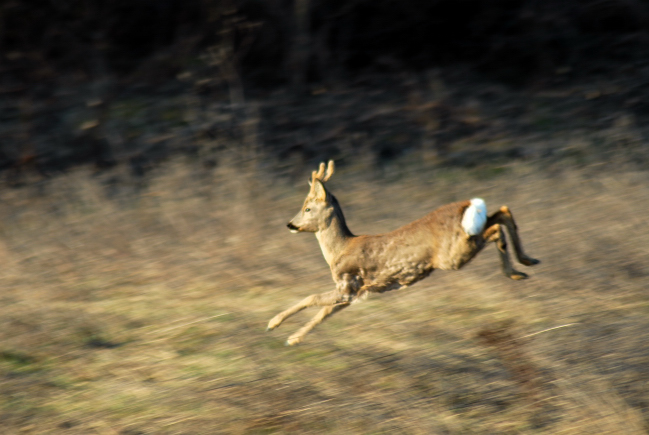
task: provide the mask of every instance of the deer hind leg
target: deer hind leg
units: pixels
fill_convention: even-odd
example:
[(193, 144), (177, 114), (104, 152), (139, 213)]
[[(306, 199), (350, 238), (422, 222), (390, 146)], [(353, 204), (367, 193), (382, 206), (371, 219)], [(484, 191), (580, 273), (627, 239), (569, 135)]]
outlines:
[(339, 304), (347, 304), (349, 303), (341, 294), (338, 290), (334, 290), (334, 291), (311, 295), (305, 298), (301, 301), (290, 308), (280, 313), (271, 319), (266, 330), (271, 330), (276, 328), (285, 320), (289, 317), (301, 311), (306, 308), (313, 306), (333, 306)]
[(488, 218), (486, 228), (488, 229), (493, 225), (497, 223), (505, 226), (511, 238), (517, 260), (522, 264), (526, 266), (532, 266), (540, 263), (540, 261), (529, 256), (524, 253), (518, 232), (517, 226), (511, 212), (507, 206), (502, 206), (499, 211)]
[(349, 303), (344, 303), (337, 305), (332, 305), (324, 307), (306, 324), (296, 332), (289, 337), (286, 342), (286, 345), (292, 346), (301, 342), (306, 334), (310, 332), (314, 327), (323, 322), (326, 318), (348, 306), (349, 306)]
[(501, 262), (502, 270), (505, 276), (515, 280), (525, 279), (528, 278), (527, 274), (514, 270), (508, 254), (506, 237), (503, 228), (503, 224), (495, 223), (486, 229), (483, 234), (486, 242), (495, 242), (497, 247)]

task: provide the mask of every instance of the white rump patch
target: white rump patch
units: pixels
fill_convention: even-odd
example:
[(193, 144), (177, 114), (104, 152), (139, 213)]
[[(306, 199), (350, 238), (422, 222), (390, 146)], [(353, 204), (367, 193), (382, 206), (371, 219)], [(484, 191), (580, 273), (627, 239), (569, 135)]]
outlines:
[(470, 201), (471, 205), (465, 210), (462, 220), (462, 226), (464, 230), (468, 235), (473, 236), (479, 234), (483, 231), (487, 218), (487, 213), (486, 204), (484, 200), (480, 198), (475, 198)]

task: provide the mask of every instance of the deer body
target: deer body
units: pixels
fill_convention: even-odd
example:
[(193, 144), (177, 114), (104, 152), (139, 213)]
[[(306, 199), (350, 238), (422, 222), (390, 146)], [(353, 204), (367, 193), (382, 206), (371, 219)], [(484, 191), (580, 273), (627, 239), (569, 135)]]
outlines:
[[(445, 205), (420, 219), (389, 233), (378, 235), (351, 236), (340, 244), (340, 251), (324, 256), (330, 258), (329, 264), (332, 270), (333, 278), (337, 283), (346, 273), (354, 276), (371, 291), (381, 292), (399, 283), (401, 287), (410, 285), (426, 277), (435, 269), (458, 269), (468, 262), (484, 245), (484, 239), (479, 236), (471, 238), (457, 236), (463, 231), (457, 218), (461, 213), (462, 208), (467, 209), (469, 201)], [(321, 242), (327, 235), (325, 230), (318, 237)]]
[(324, 184), (333, 174), (333, 160), (325, 171), (324, 163), (312, 174), (311, 189), (301, 210), (287, 225), (292, 232), (315, 232), (324, 256), (331, 269), (336, 290), (311, 296), (276, 316), (269, 322), (268, 329), (274, 329), (288, 317), (310, 306), (324, 306), (312, 320), (287, 340), (288, 345), (298, 344), (308, 332), (330, 315), (372, 292), (380, 293), (409, 286), (426, 277), (435, 269), (456, 270), (464, 266), (489, 242), (496, 242), (505, 275), (513, 279), (524, 279), (528, 276), (513, 269), (507, 253), (503, 227), (507, 228), (512, 239), (518, 260), (525, 265), (536, 265), (539, 261), (524, 255), (518, 236), (516, 225), (508, 208), (504, 206), (494, 215), (487, 217), (484, 201), (477, 199), (444, 205), (425, 216), (398, 229), (385, 234), (354, 236), (348, 228), (341, 209), (335, 197), (325, 189)]

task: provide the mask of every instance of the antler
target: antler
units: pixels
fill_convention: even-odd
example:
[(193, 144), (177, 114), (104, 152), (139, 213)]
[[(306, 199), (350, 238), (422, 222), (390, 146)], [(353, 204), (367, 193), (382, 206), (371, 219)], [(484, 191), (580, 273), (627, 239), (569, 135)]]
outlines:
[(312, 176), (311, 183), (317, 179), (322, 182), (325, 182), (329, 180), (333, 174), (335, 169), (334, 162), (333, 160), (329, 160), (328, 164), (325, 172), (325, 163), (321, 161), (318, 171), (312, 171)]

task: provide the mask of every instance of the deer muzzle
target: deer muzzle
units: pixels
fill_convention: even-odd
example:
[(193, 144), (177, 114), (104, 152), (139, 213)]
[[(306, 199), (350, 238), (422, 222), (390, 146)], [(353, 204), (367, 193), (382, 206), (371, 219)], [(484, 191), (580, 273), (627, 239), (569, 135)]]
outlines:
[(291, 233), (297, 233), (299, 232), (299, 228), (296, 226), (291, 222), (290, 221), (287, 225)]

